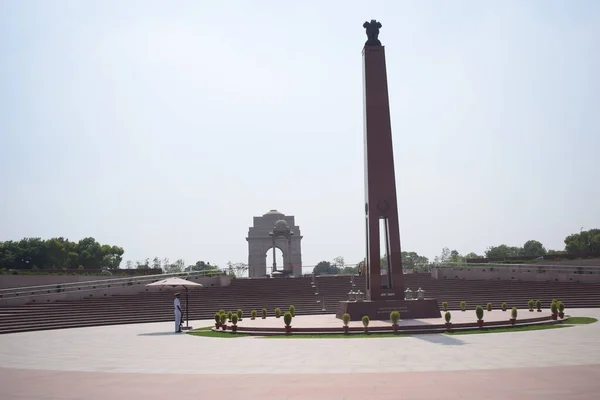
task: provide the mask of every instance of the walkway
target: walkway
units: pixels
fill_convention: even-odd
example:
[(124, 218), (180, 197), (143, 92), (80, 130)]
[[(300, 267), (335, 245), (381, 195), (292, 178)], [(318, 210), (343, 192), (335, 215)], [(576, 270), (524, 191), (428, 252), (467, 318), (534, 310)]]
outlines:
[[(171, 333), (172, 323), (149, 324), (85, 328), (0, 335), (0, 399), (95, 399), (120, 398), (149, 400), (170, 397), (172, 389), (178, 398), (263, 399), (407, 399), (600, 399), (600, 323), (540, 331), (458, 336), (424, 335), (409, 337), (357, 339), (293, 339), (246, 337), (228, 339), (196, 337)], [(600, 317), (600, 309), (568, 310), (571, 315)], [(194, 322), (196, 327), (209, 325), (212, 321)]]

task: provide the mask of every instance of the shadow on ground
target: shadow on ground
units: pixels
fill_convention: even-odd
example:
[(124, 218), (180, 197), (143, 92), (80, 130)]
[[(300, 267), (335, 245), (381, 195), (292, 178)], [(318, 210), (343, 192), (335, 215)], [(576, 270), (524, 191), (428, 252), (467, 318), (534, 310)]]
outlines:
[(136, 336), (168, 336), (172, 335), (174, 336), (178, 335), (182, 335), (182, 333), (168, 332), (154, 332), (150, 333), (141, 333)]
[(444, 345), (456, 346), (465, 345), (465, 342), (459, 339), (449, 336), (441, 334), (421, 334), (411, 336), (416, 339), (422, 340), (430, 343)]

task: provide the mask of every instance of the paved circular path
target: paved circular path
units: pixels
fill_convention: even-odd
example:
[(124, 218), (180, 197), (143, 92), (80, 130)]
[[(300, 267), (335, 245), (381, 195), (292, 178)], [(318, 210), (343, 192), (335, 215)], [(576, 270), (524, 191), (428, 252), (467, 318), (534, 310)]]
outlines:
[[(600, 399), (600, 323), (550, 330), (494, 334), (450, 336), (434, 334), (409, 337), (356, 339), (274, 339), (253, 337), (209, 338), (171, 333), (172, 323), (157, 323), (47, 331), (0, 335), (0, 399), (104, 399), (108, 398), (149, 399), (171, 397), (269, 399), (351, 399), (358, 398), (403, 399), (507, 399)], [(600, 317), (600, 309), (569, 310), (570, 315)], [(212, 321), (194, 322), (195, 327), (208, 326)]]

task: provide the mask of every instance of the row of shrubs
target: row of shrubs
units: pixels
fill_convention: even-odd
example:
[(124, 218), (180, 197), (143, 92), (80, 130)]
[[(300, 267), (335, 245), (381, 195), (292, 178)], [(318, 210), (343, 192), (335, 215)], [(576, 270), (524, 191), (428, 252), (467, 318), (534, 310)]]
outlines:
[[(551, 305), (551, 309), (553, 314), (563, 313), (565, 307), (563, 303), (557, 299), (553, 299)], [(538, 312), (542, 312), (542, 304), (541, 300), (528, 300), (528, 307), (530, 312), (534, 312), (534, 305)], [(461, 311), (466, 311), (467, 305), (466, 301), (461, 301), (460, 306)], [(442, 302), (442, 307), (445, 312), (449, 311), (448, 310), (448, 302)], [(489, 302), (486, 306), (487, 311), (492, 311), (493, 307), (493, 303)], [(501, 306), (502, 311), (507, 311), (507, 303), (502, 301)], [(556, 310), (552, 309), (552, 304), (555, 304)]]
[[(231, 328), (233, 332), (237, 331), (237, 323), (243, 319), (243, 309), (238, 309), (235, 313), (231, 311), (220, 310), (214, 315), (215, 323), (215, 327), (225, 330), (227, 329), (227, 322), (232, 323)], [(287, 329), (291, 328), (291, 321), (295, 314), (295, 305), (290, 305), (287, 312), (284, 315), (284, 322)], [(281, 308), (275, 308), (274, 312), (275, 318), (280, 318), (282, 313)], [(261, 311), (261, 316), (263, 320), (267, 317), (267, 309), (263, 308)], [(252, 310), (250, 314), (253, 321), (257, 316), (257, 310)]]
[[(239, 309), (234, 313), (231, 311), (220, 310), (214, 315), (216, 328), (227, 329), (227, 322), (231, 323), (231, 331), (237, 332), (237, 323), (243, 319), (243, 310)], [(564, 317), (564, 303), (554, 298), (551, 303), (551, 310), (553, 319), (557, 319), (557, 316)], [(287, 333), (291, 333), (291, 325), (292, 319), (295, 315), (295, 305), (290, 305), (284, 316), (285, 329)], [(400, 311), (392, 311), (390, 315), (393, 330), (398, 332), (400, 316)], [(475, 311), (479, 327), (483, 326), (484, 307), (477, 305)], [(444, 318), (446, 322), (446, 326), (450, 329), (451, 323), (451, 314), (447, 309), (447, 302), (443, 302), (442, 305), (445, 311)], [(351, 319), (350, 315), (347, 313), (342, 316), (344, 333), (348, 333), (349, 329), (348, 325)], [(541, 312), (541, 300), (534, 301), (530, 300), (528, 303), (529, 309), (532, 313), (534, 305)], [(512, 307), (510, 322), (514, 325), (516, 321), (518, 313), (517, 307)], [(361, 320), (365, 332), (368, 332), (370, 318), (365, 315)], [(275, 318), (280, 318), (282, 312), (280, 308), (275, 308), (274, 312)], [(261, 309), (261, 315), (264, 320), (267, 316), (267, 308)], [(257, 310), (251, 310), (251, 319), (257, 318)], [(461, 310), (465, 312), (466, 306), (466, 301), (461, 302)], [(486, 307), (488, 311), (492, 311), (492, 303), (487, 303)], [(502, 310), (506, 312), (506, 303), (502, 302)]]

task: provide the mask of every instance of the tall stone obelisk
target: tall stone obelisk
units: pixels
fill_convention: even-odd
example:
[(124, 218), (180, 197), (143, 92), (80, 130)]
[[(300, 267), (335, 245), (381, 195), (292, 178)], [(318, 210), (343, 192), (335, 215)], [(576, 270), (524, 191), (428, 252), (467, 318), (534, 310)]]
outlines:
[[(400, 311), (402, 319), (431, 318), (441, 318), (441, 313), (436, 299), (422, 298), (418, 300), (404, 299), (403, 277), (393, 153), (385, 55), (385, 50), (378, 39), (381, 24), (374, 19), (362, 25), (366, 30), (368, 38), (363, 50), (364, 108), (365, 176), (367, 259), (366, 302), (354, 299), (339, 302), (335, 317), (342, 319), (344, 314), (348, 313), (354, 322), (367, 315), (371, 319), (388, 320), (391, 311)], [(386, 261), (382, 266), (382, 257)]]
[[(385, 48), (378, 39), (380, 23), (372, 19), (363, 25), (366, 30), (368, 38), (363, 49), (364, 114), (365, 172), (365, 203), (367, 235), (367, 300), (394, 299), (402, 299), (404, 295), (402, 263), (393, 151), (385, 55)], [(382, 258), (387, 260), (382, 269)]]

